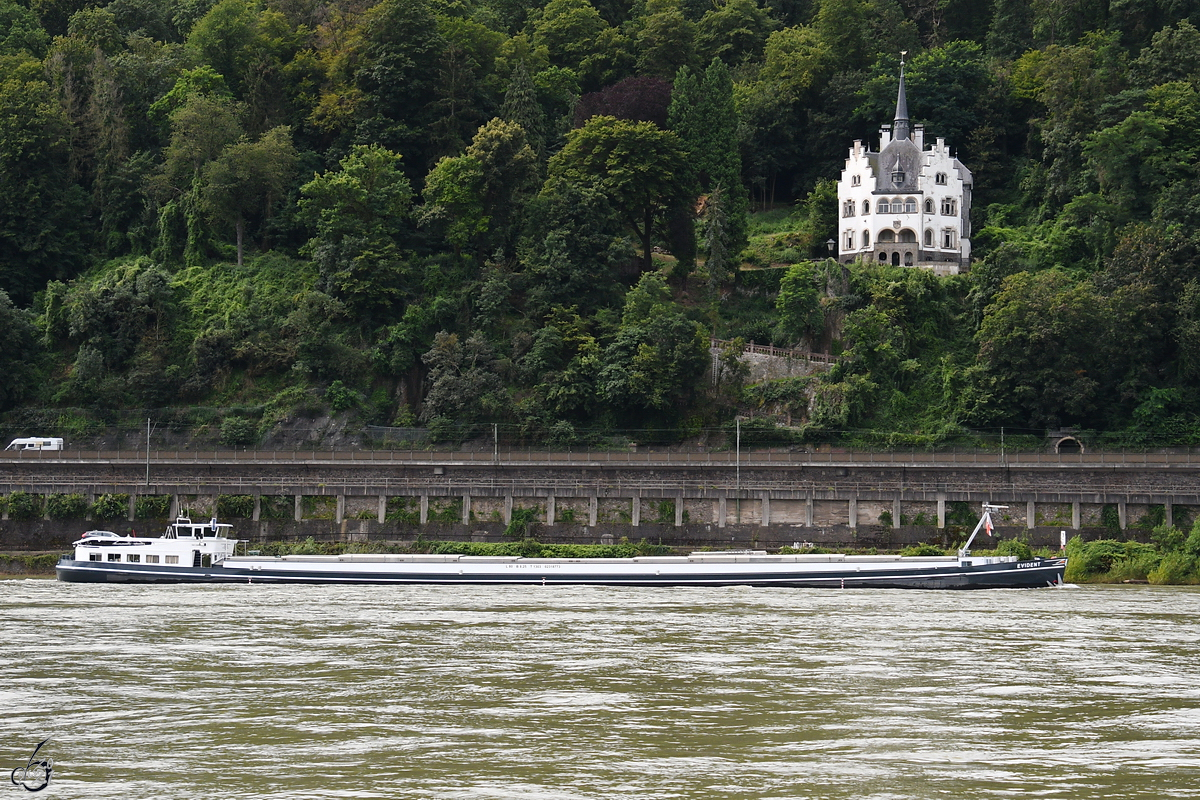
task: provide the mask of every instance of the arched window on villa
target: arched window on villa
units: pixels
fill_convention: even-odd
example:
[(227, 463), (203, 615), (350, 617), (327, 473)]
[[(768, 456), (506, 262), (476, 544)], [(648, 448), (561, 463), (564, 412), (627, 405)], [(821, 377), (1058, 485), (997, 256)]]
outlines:
[(862, 247), (866, 248), (870, 246), (870, 232), (864, 230), (862, 234)]
[(878, 201), (877, 208), (877, 213), (885, 214), (890, 212), (890, 207), (887, 199), (882, 199)]
[(924, 244), (928, 247), (932, 247), (933, 243), (933, 231), (930, 229), (926, 229), (924, 233)]
[(870, 201), (864, 199), (862, 211), (863, 215), (870, 215)]
[(927, 198), (924, 202), (924, 207), (925, 213), (930, 214), (934, 213), (934, 202), (932, 198)]
[(904, 209), (905, 213), (917, 213), (917, 204), (915, 198), (906, 198), (904, 205)]

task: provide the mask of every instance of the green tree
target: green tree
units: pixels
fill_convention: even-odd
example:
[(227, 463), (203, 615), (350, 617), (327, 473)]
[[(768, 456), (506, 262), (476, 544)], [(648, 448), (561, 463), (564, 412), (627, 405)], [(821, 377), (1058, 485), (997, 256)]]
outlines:
[(532, 24), (534, 48), (545, 48), (552, 66), (569, 69), (580, 78), (587, 92), (616, 82), (632, 70), (633, 62), (629, 40), (616, 28), (611, 27), (588, 0), (550, 0)]
[(15, 55), (23, 52), (39, 58), (45, 54), (50, 38), (39, 22), (35, 14), (12, 0), (0, 0), (0, 55)]
[(1008, 277), (985, 314), (977, 336), (980, 363), (983, 367), (986, 384), (983, 390), (997, 421), (1022, 420), (1039, 426), (1085, 421), (1098, 407), (1100, 390), (1097, 335), (1093, 322), (1096, 311), (1105, 304), (1086, 283), (1075, 281), (1059, 270), (1019, 274)]
[(1036, 100), (1042, 107), (1034, 122), (1042, 146), (1041, 157), (1046, 170), (1045, 183), (1039, 191), (1049, 209), (1061, 208), (1074, 196), (1090, 190), (1088, 183), (1089, 171), (1084, 168), (1082, 150), (1087, 137), (1103, 126), (1099, 123), (1098, 112), (1108, 97), (1124, 89), (1127, 75), (1126, 55), (1118, 43), (1116, 34), (1089, 33), (1078, 45), (1065, 46), (1053, 45), (1041, 51), (1030, 51), (1016, 61), (1013, 70), (1013, 87), (1018, 96)]
[(1155, 33), (1149, 47), (1145, 48), (1131, 65), (1131, 76), (1136, 84), (1144, 88), (1176, 81), (1194, 81), (1200, 77), (1200, 31), (1188, 19), (1183, 19), (1173, 26), (1168, 26)]
[(256, 141), (243, 139), (227, 147), (205, 167), (200, 201), (204, 210), (212, 218), (233, 225), (236, 234), (237, 264), (242, 267), (245, 220), (248, 215), (261, 214), (264, 219), (270, 216), (274, 206), (283, 195), (293, 175), (296, 156), (289, 129), (283, 125), (268, 132)]
[(620, 326), (614, 339), (604, 350), (598, 384), (605, 400), (620, 409), (637, 414), (656, 416), (677, 416), (684, 411), (710, 361), (708, 338), (699, 324), (690, 320), (673, 301), (662, 277), (655, 273), (646, 273), (628, 294)]
[(734, 100), (733, 84), (725, 63), (715, 57), (700, 80), (682, 68), (677, 76), (669, 112), (669, 126), (680, 136), (696, 175), (700, 190), (709, 193), (720, 191), (719, 208), (725, 219), (726, 251), (737, 255), (746, 244), (748, 196), (742, 181), (742, 166), (738, 143), (739, 120)]
[(652, 267), (652, 240), (657, 225), (690, 194), (690, 171), (684, 151), (676, 135), (647, 122), (632, 122), (602, 116), (592, 118), (581, 128), (571, 133), (565, 147), (550, 160), (549, 177), (575, 183), (592, 183), (604, 194), (634, 232), (641, 244), (644, 270)]
[(316, 231), (303, 250), (312, 256), (320, 271), (322, 283), (333, 296), (358, 309), (384, 310), (388, 308), (412, 288), (407, 283), (407, 260), (401, 249), (407, 234), (412, 195), (411, 185), (400, 169), (401, 156), (378, 145), (356, 145), (339, 164), (339, 168), (316, 176), (301, 188), (301, 215)]
[(617, 276), (624, 266), (636, 258), (626, 235), (621, 216), (613, 207), (606, 196), (593, 185), (552, 179), (528, 208), (529, 227), (519, 249), (521, 261), (528, 274), (528, 303), (531, 313), (539, 316), (548, 313), (553, 306), (575, 306), (585, 315), (619, 300), (620, 292)]
[(83, 262), (85, 205), (87, 196), (72, 182), (69, 169), (68, 123), (48, 83), (41, 63), (24, 55), (0, 56), (0, 287), (19, 305), (27, 304), (48, 279), (69, 277)]
[(0, 291), (0, 368), (5, 376), (4, 381), (0, 382), (0, 410), (7, 410), (34, 393), (37, 384), (35, 367), (36, 359), (42, 349), (31, 312), (15, 308), (5, 292)]
[(532, 412), (535, 416), (543, 413), (555, 420), (568, 419), (585, 422), (591, 419), (599, 406), (600, 397), (596, 384), (601, 365), (600, 345), (587, 324), (574, 310), (558, 306), (547, 315), (546, 324), (534, 334), (532, 342), (519, 364), (522, 375), (528, 380), (534, 400)]
[(737, 66), (747, 60), (759, 60), (768, 37), (777, 25), (766, 9), (760, 7), (756, 0), (727, 0), (707, 11), (697, 24), (697, 48), (703, 61), (710, 61), (716, 57), (729, 66)]
[(482, 178), (482, 205), (492, 224), (492, 245), (508, 253), (525, 204), (537, 187), (538, 179), (537, 157), (530, 147), (524, 130), (521, 126), (495, 117), (479, 128), (466, 152), (466, 156), (475, 160), (480, 166)]
[(806, 338), (811, 339), (821, 334), (824, 323), (824, 314), (821, 302), (822, 294), (818, 287), (818, 275), (811, 262), (790, 267), (780, 282), (780, 287), (775, 306), (779, 316), (775, 341), (786, 346), (792, 346)]
[(1033, 17), (1031, 3), (1027, 0), (995, 0), (993, 14), (986, 40), (987, 52), (991, 57), (1008, 61), (1014, 60), (1033, 48)]
[(192, 28), (187, 39), (187, 47), (195, 53), (198, 62), (213, 69), (224, 78), (226, 84), (239, 92), (244, 85), (257, 36), (258, 11), (253, 0), (219, 0)]
[(475, 245), (488, 230), (491, 222), (484, 209), (484, 181), (483, 170), (478, 160), (469, 156), (455, 158), (443, 157), (427, 176), (423, 195), (425, 202), (418, 214), (422, 224), (436, 226), (459, 254), (464, 247)]
[(1082, 151), (1086, 164), (1096, 177), (1103, 196), (1119, 209), (1117, 219), (1121, 221), (1148, 214), (1158, 193), (1172, 176), (1178, 174), (1181, 166), (1177, 152), (1166, 146), (1167, 128), (1150, 112), (1134, 112), (1117, 125), (1092, 134), (1084, 143)]
[(642, 75), (654, 75), (669, 79), (673, 78), (679, 68), (692, 62), (694, 55), (694, 24), (684, 17), (678, 0), (649, 0), (646, 13), (639, 21), (640, 25), (635, 40), (638, 72)]
[(503, 406), (502, 383), (494, 371), (495, 357), (492, 347), (478, 331), (463, 341), (457, 335), (443, 331), (437, 334), (432, 349), (422, 357), (428, 370), (429, 391), (425, 398), (422, 420), (433, 420), (440, 418), (460, 423), (472, 423), (487, 414), (496, 412)]
[(191, 96), (171, 114), (171, 139), (165, 151), (162, 167), (150, 182), (150, 189), (161, 205), (158, 221), (159, 233), (158, 255), (166, 260), (181, 252), (186, 263), (196, 263), (207, 248), (211, 233), (205, 222), (203, 210), (204, 169), (243, 134), (240, 119), (243, 106), (225, 98), (203, 94), (196, 94)]
[(334, 112), (334, 127), (344, 124), (357, 130), (357, 140), (376, 142), (397, 152), (404, 152), (411, 169), (423, 169), (433, 158), (429, 157), (433, 142), (428, 130), (438, 110), (433, 104), (439, 99), (438, 84), (442, 69), (442, 59), (448, 48), (438, 29), (437, 17), (429, 0), (383, 0), (362, 15), (361, 22), (350, 34), (351, 46), (343, 57), (352, 76), (353, 86), (336, 87), (329, 96), (333, 104), (345, 104), (351, 112), (345, 115)]
[(544, 162), (546, 157), (546, 120), (544, 111), (537, 99), (536, 90), (524, 61), (519, 61), (513, 70), (503, 103), (498, 115), (502, 119), (521, 126), (525, 133), (527, 141), (540, 162)]

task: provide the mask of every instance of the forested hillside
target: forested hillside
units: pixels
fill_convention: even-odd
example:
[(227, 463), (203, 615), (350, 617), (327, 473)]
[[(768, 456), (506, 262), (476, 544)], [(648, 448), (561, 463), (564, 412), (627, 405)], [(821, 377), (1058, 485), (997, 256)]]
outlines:
[[(747, 416), (750, 439), (928, 444), (1073, 426), (1130, 446), (1200, 441), (1200, 257), (1195, 230), (1200, 211), (1200, 0), (993, 0), (300, 0), (0, 0), (0, 411), (10, 434), (77, 433), (125, 415), (204, 426), (230, 446), (269, 442), (287, 420), (336, 414), (353, 425), (429, 428), (435, 439), (461, 439), (495, 427), (511, 440), (567, 446), (620, 434), (637, 441), (682, 439)], [(974, 268), (963, 277), (823, 260), (836, 223), (836, 179), (853, 140), (872, 141), (891, 118), (903, 49), (911, 118), (948, 142), (974, 174)], [(827, 352), (839, 358), (829, 372), (750, 385), (731, 345), (709, 379), (711, 337)]]

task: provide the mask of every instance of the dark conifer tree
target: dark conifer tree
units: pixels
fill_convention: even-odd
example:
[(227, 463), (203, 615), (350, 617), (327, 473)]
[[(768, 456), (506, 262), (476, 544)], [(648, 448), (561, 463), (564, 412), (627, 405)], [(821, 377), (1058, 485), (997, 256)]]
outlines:
[(538, 162), (544, 164), (546, 159), (545, 134), (545, 115), (536, 97), (535, 88), (523, 61), (517, 64), (512, 73), (507, 91), (498, 115), (506, 121), (518, 124), (524, 129), (527, 142), (538, 157)]
[(993, 58), (1005, 61), (1014, 60), (1033, 47), (1033, 14), (1029, 0), (995, 0), (992, 20), (986, 39), (987, 53)]

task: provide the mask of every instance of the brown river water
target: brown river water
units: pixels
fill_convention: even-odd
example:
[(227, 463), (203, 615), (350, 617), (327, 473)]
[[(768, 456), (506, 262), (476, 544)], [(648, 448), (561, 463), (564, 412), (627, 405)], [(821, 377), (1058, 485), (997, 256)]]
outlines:
[(31, 796), (8, 782), (41, 739), (55, 762), (51, 784), (38, 798), (392, 798), (576, 800), (763, 798), (886, 800), (945, 798), (1197, 798), (1200, 790), (1200, 589), (1140, 586), (968, 592), (563, 587), (107, 586), (25, 579), (0, 581), (0, 771), (11, 797)]

